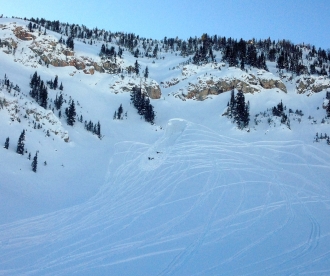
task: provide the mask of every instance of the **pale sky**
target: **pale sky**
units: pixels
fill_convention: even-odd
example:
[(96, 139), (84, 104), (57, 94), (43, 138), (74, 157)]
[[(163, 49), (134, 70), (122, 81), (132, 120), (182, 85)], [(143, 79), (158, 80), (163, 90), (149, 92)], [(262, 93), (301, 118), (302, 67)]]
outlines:
[(42, 17), (46, 19), (78, 24), (83, 24), (90, 28), (96, 27), (112, 31), (132, 32), (146, 38), (162, 39), (166, 36), (170, 38), (178, 37), (184, 39), (195, 36), (199, 37), (204, 33), (235, 38), (252, 39), (250, 38), (265, 39), (269, 37), (273, 40), (287, 39), (296, 44), (304, 42), (326, 49), (330, 48), (330, 0), (271, 0), (210, 0), (206, 1), (186, 0), (169, 0), (165, 1), (149, 0), (138, 0), (134, 1), (122, 0), (96, 0), (92, 1), (88, 0), (77, 1), (49, 0), (44, 1), (34, 0), (11, 0), (1, 4), (1, 13), (8, 17), (14, 16), (31, 18)]

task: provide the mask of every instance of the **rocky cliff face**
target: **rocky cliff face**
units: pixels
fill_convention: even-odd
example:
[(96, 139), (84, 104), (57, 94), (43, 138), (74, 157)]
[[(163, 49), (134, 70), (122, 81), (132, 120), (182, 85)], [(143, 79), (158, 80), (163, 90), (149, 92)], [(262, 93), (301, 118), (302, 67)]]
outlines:
[(264, 89), (268, 89), (277, 88), (281, 90), (286, 93), (287, 93), (287, 89), (283, 82), (281, 80), (275, 79), (266, 79), (258, 78), (260, 84)]
[(15, 35), (18, 39), (25, 40), (29, 41), (37, 39), (35, 38), (37, 37), (26, 31), (22, 26), (18, 26), (20, 27), (16, 27), (13, 32), (14, 32)]
[[(26, 26), (20, 25), (14, 22), (0, 25), (0, 30), (6, 30), (6, 35), (1, 37), (0, 46), (7, 55), (12, 54), (15, 62), (20, 62), (26, 66), (35, 67), (49, 65), (56, 67), (62, 67), (71, 66), (89, 75), (93, 75), (97, 72), (113, 74), (109, 82), (110, 90), (115, 93), (131, 91), (134, 86), (141, 87), (143, 92), (153, 99), (159, 99), (162, 94), (161, 88), (183, 99), (205, 100), (209, 95), (215, 95), (235, 89), (240, 90), (244, 93), (255, 93), (263, 90), (274, 89), (287, 93), (287, 85), (295, 84), (297, 93), (317, 93), (330, 87), (330, 82), (328, 77), (303, 75), (295, 78), (290, 74), (284, 76), (271, 69), (273, 73), (251, 67), (243, 70), (236, 67), (230, 67), (224, 62), (216, 62), (200, 65), (193, 64), (188, 60), (175, 65), (169, 70), (176, 70), (177, 75), (171, 72), (169, 79), (159, 79), (161, 86), (155, 81), (149, 78), (141, 83), (140, 78), (135, 75), (134, 63), (136, 58), (132, 59), (126, 48), (124, 58), (108, 59), (99, 57), (96, 49), (87, 54), (83, 51), (69, 49), (63, 44), (59, 42), (58, 36), (50, 31), (46, 35), (36, 30), (30, 33)], [(83, 39), (75, 39), (75, 45), (80, 45), (80, 49), (84, 49), (85, 45)], [(89, 47), (100, 47), (101, 41)], [(14, 54), (19, 51), (19, 56)]]
[(146, 91), (148, 95), (151, 99), (159, 99), (161, 96), (161, 90), (158, 84), (156, 83), (150, 85), (145, 87)]
[(1, 50), (6, 53), (15, 55), (16, 48), (21, 45), (22, 51), (27, 48), (31, 50), (33, 55), (27, 54), (26, 60), (15, 60), (20, 61), (25, 64), (29, 61), (36, 60), (55, 67), (73, 66), (78, 70), (82, 70), (87, 74), (94, 74), (95, 71), (102, 73), (107, 72), (112, 73), (116, 72), (122, 63), (119, 59), (118, 63), (108, 60), (99, 60), (97, 61), (89, 57), (79, 56), (74, 52), (60, 43), (53, 36), (43, 35), (37, 31), (33, 33), (29, 32), (27, 28), (22, 26), (16, 26), (16, 22), (6, 25), (1, 25), (0, 27), (3, 31), (7, 29), (11, 30), (13, 35), (2, 39), (0, 43), (1, 48), (5, 47), (6, 48)]
[(47, 130), (51, 133), (58, 136), (66, 142), (70, 141), (68, 132), (63, 127), (59, 119), (54, 114), (51, 110), (46, 110), (42, 108), (34, 103), (25, 101), (23, 97), (16, 99), (14, 97), (6, 95), (7, 94), (3, 92), (6, 90), (5, 86), (0, 85), (0, 109), (5, 110), (11, 122), (19, 122), (19, 123), (23, 120), (27, 121), (29, 125), (34, 126), (31, 122), (35, 122), (35, 125), (38, 125), (42, 129), (47, 127)]
[(188, 88), (187, 98), (189, 99), (194, 98), (198, 100), (203, 100), (209, 95), (217, 95), (221, 93), (229, 91), (235, 88), (235, 89), (243, 91), (243, 93), (252, 93), (259, 92), (263, 89), (270, 89), (277, 88), (286, 93), (287, 91), (286, 87), (282, 81), (274, 76), (275, 79), (267, 78), (257, 77), (251, 74), (243, 75), (242, 78), (237, 78), (233, 77), (227, 78), (216, 78), (212, 77), (209, 79), (204, 78), (199, 80), (197, 84), (190, 84)]
[(91, 74), (93, 75), (95, 71), (102, 73), (106, 72), (113, 73), (117, 71), (120, 66), (121, 62), (115, 63), (108, 60), (104, 60), (96, 61), (89, 57), (81, 56), (76, 56), (75, 52), (54, 41), (49, 39), (44, 38), (37, 41), (33, 41), (29, 47), (45, 64), (49, 64), (55, 67), (59, 67), (74, 66), (78, 70), (83, 70), (87, 74)]
[[(140, 87), (140, 78), (134, 77), (134, 67), (131, 65), (127, 66), (126, 61), (118, 57), (116, 61), (99, 57), (83, 56), (68, 48), (63, 44), (59, 43), (57, 39), (51, 35), (44, 35), (37, 31), (31, 32), (24, 26), (17, 26), (15, 22), (7, 25), (0, 25), (1, 29), (11, 30), (12, 35), (0, 41), (0, 46), (3, 52), (14, 55), (14, 61), (35, 67), (39, 65), (51, 65), (55, 67), (60, 67), (73, 66), (77, 70), (81, 70), (86, 74), (93, 75), (97, 72), (114, 74), (114, 81), (110, 88), (114, 93), (130, 91), (135, 86)], [(147, 79), (142, 84), (142, 91), (148, 95), (151, 99), (159, 99), (161, 96), (161, 90), (157, 82), (151, 79)], [(133, 79), (127, 78), (120, 78), (117, 73), (123, 70)], [(19, 58), (15, 58), (15, 52), (18, 48), (23, 54)], [(73, 73), (69, 75), (75, 75)]]
[(187, 65), (182, 67), (181, 74), (176, 77), (161, 83), (164, 88), (174, 88), (179, 86), (184, 83), (188, 83), (185, 87), (185, 89), (177, 89), (180, 91), (175, 94), (182, 99), (187, 99), (204, 100), (210, 95), (215, 95), (235, 89), (243, 91), (243, 93), (252, 93), (259, 92), (264, 89), (277, 89), (286, 93), (287, 93), (287, 88), (281, 79), (268, 71), (262, 70), (243, 70), (233, 67), (227, 67), (225, 63), (216, 63), (203, 66)]
[(316, 93), (320, 92), (325, 89), (330, 88), (330, 81), (328, 78), (321, 76), (317, 77), (313, 76), (304, 75), (299, 77), (298, 77), (296, 81), (296, 89), (297, 93), (302, 94), (308, 92), (312, 92)]
[(121, 78), (117, 77), (114, 81), (110, 88), (114, 93), (127, 92), (131, 92), (133, 87), (141, 87), (142, 92), (149, 96), (152, 99), (158, 99), (162, 96), (161, 90), (159, 84), (155, 81), (151, 79), (144, 79), (142, 82), (140, 78)]

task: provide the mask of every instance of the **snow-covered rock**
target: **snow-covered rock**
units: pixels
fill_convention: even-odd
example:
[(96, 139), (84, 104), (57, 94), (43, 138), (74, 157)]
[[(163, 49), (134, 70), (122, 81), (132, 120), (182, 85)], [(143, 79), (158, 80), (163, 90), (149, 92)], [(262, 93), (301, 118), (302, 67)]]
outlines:
[(303, 75), (296, 78), (296, 87), (297, 93), (302, 94), (308, 92), (312, 92), (317, 93), (322, 91), (328, 88), (330, 88), (330, 82), (329, 78), (322, 76), (315, 76)]

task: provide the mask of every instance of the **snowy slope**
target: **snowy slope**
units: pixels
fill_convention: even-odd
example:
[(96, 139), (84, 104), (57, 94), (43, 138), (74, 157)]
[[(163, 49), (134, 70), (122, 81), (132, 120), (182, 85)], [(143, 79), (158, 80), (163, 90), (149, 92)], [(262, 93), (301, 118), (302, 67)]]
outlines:
[[(19, 45), (15, 55), (6, 53), (0, 48), (0, 80), (6, 75), (22, 92), (9, 91), (1, 85), (0, 98), (12, 103), (0, 110), (1, 142), (10, 137), (9, 150), (1, 148), (0, 211), (0, 275), (300, 275), (328, 275), (330, 271), (329, 254), (330, 236), (330, 207), (329, 166), (330, 148), (325, 141), (314, 142), (315, 133), (329, 133), (329, 118), (322, 122), (326, 114), (322, 106), (326, 102), (325, 92), (297, 94), (295, 79), (282, 78), (288, 93), (276, 88), (265, 89), (258, 83), (254, 85), (260, 92), (244, 95), (250, 103), (251, 120), (249, 130), (240, 130), (224, 115), (231, 94), (209, 95), (205, 101), (184, 98), (191, 84), (205, 84), (211, 74), (214, 79), (245, 79), (247, 72), (217, 63), (217, 67), (211, 66), (182, 65), (185, 59), (170, 52), (162, 54), (165, 59), (138, 58), (142, 68), (148, 66), (150, 73), (149, 81), (161, 84), (162, 95), (159, 100), (150, 100), (156, 112), (155, 125), (143, 121), (130, 103), (130, 95), (120, 88), (143, 80), (133, 75), (120, 76), (103, 73), (86, 74), (72, 66), (63, 67), (45, 66), (34, 57), (28, 47), (31, 42), (17, 39), (10, 28), (1, 28), (1, 39), (12, 37)], [(77, 115), (101, 124), (103, 139), (85, 130), (82, 122), (68, 127), (65, 117), (59, 118), (57, 111), (42, 109), (29, 95), (29, 81), (36, 70), (43, 80), (53, 80), (56, 74), (64, 87), (63, 94), (68, 102), (71, 96), (76, 102)], [(277, 118), (268, 123), (270, 109), (282, 100), (287, 109), (302, 110), (304, 115), (290, 114), (290, 129)], [(22, 129), (26, 129), (26, 148), (32, 155), (39, 150), (37, 174), (31, 171), (31, 161), (15, 152), (18, 138)], [(99, 62), (98, 53), (102, 42), (91, 45), (76, 41), (75, 56), (84, 56)], [(273, 63), (269, 63), (270, 73), (252, 68), (249, 73), (263, 78), (280, 80)], [(30, 117), (24, 118), (27, 109), (40, 113), (43, 129), (33, 129)], [(113, 115), (121, 103), (128, 116), (122, 120), (113, 120)], [(136, 59), (125, 50), (122, 61), (126, 65), (133, 65)], [(1, 18), (0, 24), (7, 26), (13, 22), (25, 26), (26, 21)], [(48, 30), (47, 36), (55, 41), (61, 36)], [(50, 99), (54, 100), (58, 91), (48, 89)], [(47, 129), (58, 130), (58, 134), (45, 135)]]

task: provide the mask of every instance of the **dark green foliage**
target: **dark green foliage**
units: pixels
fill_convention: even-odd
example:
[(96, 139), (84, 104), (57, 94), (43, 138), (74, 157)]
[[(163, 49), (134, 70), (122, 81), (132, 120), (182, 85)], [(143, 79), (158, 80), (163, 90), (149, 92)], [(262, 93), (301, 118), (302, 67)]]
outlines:
[(45, 110), (47, 107), (48, 93), (47, 88), (43, 83), (43, 81), (41, 81), (42, 85), (39, 93), (39, 102), (40, 106), (42, 106)]
[(96, 127), (96, 131), (94, 132), (101, 140), (101, 127), (100, 122), (98, 122)]
[(321, 132), (320, 136), (317, 132), (314, 138), (314, 142), (320, 142), (320, 140), (325, 140), (328, 145), (330, 145), (330, 139), (329, 135), (326, 134), (328, 133), (324, 133), (324, 136)]
[[(272, 108), (272, 115), (277, 117), (281, 117), (281, 122), (282, 124), (286, 124), (289, 129), (291, 129), (290, 122), (289, 118), (288, 117), (285, 113), (286, 108), (287, 107), (283, 106), (282, 99), (281, 102)], [(297, 109), (296, 114), (299, 115), (303, 115), (301, 111), (299, 112)], [(293, 112), (293, 111), (290, 107), (289, 110), (289, 116), (291, 112), (292, 114)]]
[(53, 89), (56, 90), (58, 86), (58, 77), (56, 74), (53, 84)]
[(136, 61), (134, 67), (134, 68), (136, 75), (139, 75), (140, 65), (136, 59)]
[[(330, 56), (329, 52), (320, 48), (316, 50), (315, 46), (305, 45), (295, 45), (287, 40), (272, 41), (270, 38), (262, 40), (247, 40), (222, 37), (216, 35), (212, 36), (205, 33), (200, 37), (195, 36), (185, 40), (178, 38), (165, 38), (159, 42), (154, 40), (144, 39), (133, 33), (118, 32), (114, 33), (96, 28), (92, 29), (74, 24), (62, 23), (58, 21), (51, 21), (43, 18), (39, 19), (30, 18), (31, 23), (27, 26), (31, 32), (38, 23), (40, 32), (42, 27), (59, 33), (63, 36), (69, 36), (67, 40), (59, 39), (69, 47), (73, 49), (73, 38), (78, 38), (85, 42), (92, 43), (96, 40), (105, 42), (101, 47), (100, 56), (111, 55), (111, 48), (107, 49), (106, 42), (115, 43), (119, 47), (117, 56), (122, 57), (122, 49), (126, 49), (136, 57), (141, 56), (141, 43), (147, 57), (158, 58), (160, 50), (175, 52), (179, 52), (183, 57), (192, 56), (186, 61), (189, 63), (202, 64), (215, 61), (214, 51), (222, 52), (223, 60), (231, 66), (237, 66), (245, 70), (250, 66), (267, 70), (266, 61), (276, 62), (279, 70), (284, 70), (298, 74), (309, 73), (323, 75), (330, 74), (329, 64)], [(306, 49), (308, 50), (307, 57), (309, 66), (307, 67), (303, 61), (302, 56)], [(115, 59), (115, 50), (112, 55)]]
[(272, 110), (273, 116), (277, 116), (278, 117), (282, 116), (283, 110), (284, 110), (282, 101), (276, 106), (278, 107), (274, 106)]
[(239, 129), (242, 129), (248, 126), (249, 122), (249, 103), (246, 104), (244, 95), (242, 91), (238, 91), (237, 96), (236, 94), (235, 101), (236, 105), (234, 119), (236, 122)]
[(134, 87), (133, 88), (131, 92), (131, 101), (136, 109), (137, 109), (138, 113), (144, 117), (145, 121), (150, 122), (151, 124), (155, 124), (154, 123), (155, 114), (153, 110), (153, 106), (150, 103), (149, 97), (148, 97), (143, 93), (142, 93), (140, 88)]
[(4, 148), (7, 149), (9, 148), (9, 137), (7, 137), (4, 145)]
[(327, 116), (330, 117), (330, 100), (329, 100), (327, 105), (326, 108)]
[(28, 25), (29, 32), (32, 32), (32, 23), (30, 21)]
[(158, 49), (158, 44), (156, 44), (156, 46), (154, 48), (153, 53), (153, 57), (156, 58), (157, 57)]
[(37, 172), (37, 165), (38, 163), (37, 159), (38, 155), (37, 157), (37, 151), (36, 153), (31, 164), (32, 168), (32, 170), (33, 172)]
[[(272, 110), (273, 117), (274, 116), (281, 117), (281, 123), (283, 124), (287, 124), (287, 125), (290, 130), (290, 121), (284, 111), (286, 109), (283, 105), (282, 100), (278, 105), (273, 107)], [(293, 111), (290, 109), (289, 108), (289, 112), (290, 114), (290, 110)]]
[(150, 103), (150, 102), (149, 98), (146, 98), (145, 103), (145, 108), (144, 115), (145, 121), (150, 122), (148, 123), (154, 124), (154, 120), (155, 116), (153, 109), (153, 107)]
[(59, 97), (58, 98), (56, 94), (56, 97), (54, 101), (55, 108), (58, 110), (62, 108), (61, 107), (64, 101), (62, 93), (61, 93)]
[(52, 79), (50, 80), (52, 81), (47, 81), (47, 86), (48, 84), (50, 89), (54, 89), (54, 83)]
[[(205, 33), (204, 33), (201, 38), (201, 42), (202, 42), (200, 46), (195, 45), (195, 53), (193, 57), (193, 63), (196, 64), (204, 64), (214, 60), (214, 57), (212, 48), (213, 42), (212, 38)], [(190, 42), (188, 45), (188, 51), (192, 46), (193, 43), (191, 39)], [(187, 50), (184, 50), (185, 53)]]
[(106, 45), (102, 44), (100, 52), (99, 56), (100, 55), (102, 57), (108, 58), (112, 59), (113, 58), (116, 56), (116, 52), (114, 47), (112, 45), (109, 49)]
[(144, 73), (144, 77), (147, 78), (148, 78), (149, 74), (149, 71), (147, 65)]
[(245, 99), (244, 95), (242, 91), (238, 91), (238, 92), (235, 98), (234, 90), (232, 90), (231, 93), (231, 97), (229, 103), (228, 101), (227, 116), (230, 118), (236, 123), (239, 129), (242, 129), (248, 126), (250, 120), (249, 109), (249, 102), (245, 103)]
[(140, 53), (138, 48), (136, 48), (136, 50), (134, 52), (134, 57), (137, 58), (139, 57), (139, 53)]
[(121, 59), (123, 52), (123, 51), (121, 47), (119, 47), (118, 51), (118, 55)]
[(67, 40), (66, 41), (66, 46), (72, 50), (74, 50), (74, 40), (72, 36), (69, 36)]
[(122, 119), (123, 108), (121, 103), (119, 109), (118, 107), (117, 117), (118, 121), (120, 119)]
[(48, 92), (47, 87), (37, 74), (37, 72), (36, 71), (31, 79), (30, 84), (31, 91), (30, 89), (30, 96), (34, 99), (35, 99), (37, 103), (41, 106), (46, 109), (47, 107), (48, 96)]
[(276, 59), (276, 50), (277, 49), (273, 48), (269, 50), (269, 54), (268, 59), (272, 62), (274, 62)]
[(75, 122), (76, 113), (74, 101), (72, 100), (70, 105), (69, 108), (66, 109), (67, 123), (68, 125), (73, 126)]
[(97, 135), (100, 139), (102, 138), (101, 131), (101, 125), (99, 121), (97, 124), (95, 124), (91, 121), (88, 122), (88, 124), (86, 120), (85, 122), (85, 129), (88, 131), (92, 132), (92, 133)]
[(17, 148), (16, 152), (19, 154), (23, 155), (24, 153), (24, 149), (25, 143), (24, 145), (25, 137), (25, 131), (24, 129), (20, 135), (19, 140), (18, 138)]

